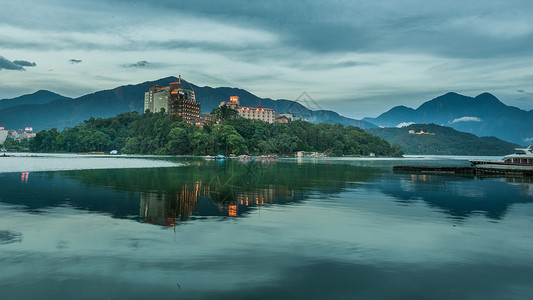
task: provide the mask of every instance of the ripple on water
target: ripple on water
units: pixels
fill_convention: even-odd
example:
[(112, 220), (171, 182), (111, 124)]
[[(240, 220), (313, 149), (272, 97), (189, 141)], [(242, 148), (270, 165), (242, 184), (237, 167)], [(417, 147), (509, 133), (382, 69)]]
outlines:
[(22, 241), (22, 234), (18, 232), (6, 230), (0, 230), (0, 245), (4, 244), (8, 244)]

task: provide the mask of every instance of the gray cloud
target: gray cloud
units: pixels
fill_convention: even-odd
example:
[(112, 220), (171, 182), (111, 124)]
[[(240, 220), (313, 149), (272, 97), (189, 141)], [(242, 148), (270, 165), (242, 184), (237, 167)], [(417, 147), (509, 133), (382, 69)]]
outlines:
[(367, 66), (372, 65), (372, 63), (355, 61), (351, 61), (329, 62), (319, 62), (313, 61), (311, 62), (303, 62), (290, 64), (289, 66), (297, 68), (303, 70), (325, 70), (338, 69), (354, 67), (359, 66)]
[(77, 64), (82, 62), (82, 60), (78, 59), (69, 59), (68, 61), (72, 64)]
[[(465, 3), (459, 0), (453, 0), (437, 4), (413, 0), (399, 2), (391, 0), (324, 3), (317, 1), (307, 1), (289, 2), (274, 0), (267, 3), (253, 1), (244, 3), (239, 0), (229, 0), (221, 2), (202, 0), (184, 2), (177, 6), (174, 0), (154, 0), (148, 5), (126, 1), (118, 1), (109, 7), (108, 1), (95, 0), (91, 10), (80, 10), (84, 5), (58, 0), (55, 6), (66, 11), (77, 10), (78, 15), (63, 14), (49, 23), (37, 25), (57, 29), (81, 32), (116, 32), (127, 26), (139, 24), (139, 14), (167, 15), (176, 10), (191, 18), (199, 17), (243, 28), (263, 30), (274, 34), (280, 38), (281, 44), (272, 46), (314, 53), (359, 52), (406, 52), (429, 53), (442, 56), (475, 58), (530, 54), (533, 47), (533, 26), (529, 24), (529, 13), (533, 8), (533, 2), (526, 0), (511, 0), (505, 3), (495, 0)], [(34, 19), (25, 20), (10, 17), (6, 22), (27, 28), (35, 28)], [(101, 43), (88, 43), (82, 45), (86, 49), (101, 49)], [(67, 42), (48, 47), (73, 47), (78, 46)], [(109, 18), (95, 18), (102, 13), (108, 14)], [(127, 6), (127, 15), (122, 11)], [(167, 48), (162, 42), (159, 47)]]
[[(151, 2), (152, 7), (170, 9), (178, 9), (189, 14), (201, 16), (248, 28), (257, 28), (275, 33), (281, 37), (283, 46), (316, 53), (394, 51), (431, 53), (442, 56), (475, 58), (508, 55), (513, 54), (517, 55), (530, 54), (533, 47), (533, 29), (529, 25), (529, 12), (533, 7), (533, 3), (523, 0), (512, 1), (512, 5), (498, 1), (485, 1), (482, 6), (478, 3), (466, 3), (452, 0), (445, 4), (429, 4), (424, 1), (408, 1), (407, 3), (394, 1), (367, 1), (331, 3), (323, 3), (316, 1), (301, 1), (288, 3), (276, 0), (269, 1), (268, 5), (261, 2), (249, 2), (245, 5), (238, 0), (215, 3), (205, 0), (184, 3), (179, 6), (171, 5), (174, 1), (160, 0)], [(460, 13), (456, 8), (461, 7)]]
[(0, 57), (0, 70), (4, 69), (9, 70), (15, 70), (22, 71), (26, 70), (24, 68), (25, 66), (29, 67), (36, 66), (36, 65), (37, 64), (26, 61), (19, 60), (11, 61), (1, 56)]
[[(211, 85), (226, 81), (267, 97), (290, 98), (294, 89), (311, 91), (315, 83), (311, 78), (322, 75), (324, 84), (334, 87), (335, 94), (328, 94), (323, 101), (343, 112), (348, 108), (361, 117), (383, 112), (386, 108), (401, 104), (413, 106), (449, 90), (466, 93), (489, 91), (503, 96), (502, 101), (510, 101), (531, 108), (530, 93), (517, 91), (528, 86), (527, 67), (533, 57), (533, 25), (530, 21), (533, 0), (484, 0), (472, 1), (454, 0), (432, 3), (422, 0), (383, 0), (333, 1), (327, 2), (311, 0), (291, 1), (272, 0), (267, 2), (235, 0), (218, 1), (200, 0), (193, 1), (153, 0), (148, 3), (122, 0), (94, 0), (89, 3), (82, 1), (50, 0), (45, 3), (29, 0), (26, 6), (15, 1), (7, 2), (2, 8), (11, 12), (0, 20), (0, 35), (8, 37), (2, 41), (2, 48), (23, 53), (42, 53), (41, 59), (56, 52), (79, 53), (90, 52), (91, 62), (101, 63), (105, 54), (130, 58), (115, 64), (105, 71), (115, 74), (121, 84), (150, 79), (141, 76), (167, 76), (168, 64), (155, 61), (172, 61), (173, 57), (180, 56), (179, 65), (189, 64), (188, 74), (196, 74), (195, 82)], [(5, 59), (0, 64), (0, 69), (22, 70), (26, 67)], [(133, 75), (128, 68), (137, 68), (151, 71)], [(79, 66), (90, 72), (95, 65), (85, 62)], [(93, 89), (99, 89), (102, 83), (93, 75)], [(229, 65), (235, 68), (234, 75), (224, 75)], [(183, 17), (183, 23), (170, 21), (178, 14)], [(61, 61), (57, 61), (55, 71), (60, 69)], [(143, 53), (138, 62), (135, 52)], [(80, 85), (87, 89), (88, 80)], [(202, 68), (203, 74), (193, 73)], [(158, 16), (155, 20), (145, 16)], [(468, 82), (463, 78), (475, 78)], [(28, 18), (19, 18), (24, 13)]]
[(36, 63), (35, 62), (31, 62), (22, 60), (14, 60), (13, 63), (20, 66), (25, 67), (35, 67), (36, 65)]
[(125, 64), (121, 65), (122, 67), (129, 68), (142, 68), (147, 67), (151, 65), (152, 64), (147, 61), (143, 61), (145, 60), (141, 61), (136, 62), (138, 63), (130, 64)]

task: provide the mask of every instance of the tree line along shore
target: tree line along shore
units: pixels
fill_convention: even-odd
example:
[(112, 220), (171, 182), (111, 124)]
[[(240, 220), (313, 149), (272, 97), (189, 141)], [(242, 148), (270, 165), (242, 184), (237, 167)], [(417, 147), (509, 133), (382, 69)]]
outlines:
[(88, 152), (93, 151), (104, 152), (115, 150), (128, 154), (187, 155), (239, 155), (243, 154), (254, 155), (270, 154), (291, 155), (298, 151), (326, 152), (334, 156), (399, 156), (403, 154), (398, 146), (391, 146), (388, 142), (357, 127), (323, 123), (315, 124), (300, 120), (293, 121), (289, 123), (270, 123), (233, 116), (220, 119), (218, 124), (206, 125), (202, 128), (186, 123), (178, 116), (161, 113), (149, 113), (127, 112), (107, 119), (91, 118), (76, 126), (59, 131), (55, 128), (38, 132), (29, 142), (29, 150), (33, 152)]

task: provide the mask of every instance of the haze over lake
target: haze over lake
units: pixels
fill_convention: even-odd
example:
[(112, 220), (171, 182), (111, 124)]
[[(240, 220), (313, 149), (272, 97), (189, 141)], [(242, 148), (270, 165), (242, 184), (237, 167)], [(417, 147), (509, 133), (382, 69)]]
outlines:
[[(448, 157), (389, 159), (350, 159), (206, 160), (188, 157), (79, 157), (75, 155), (0, 158), (0, 290), (4, 299), (289, 299), (526, 299), (533, 293), (533, 235), (533, 178), (482, 178), (425, 174), (398, 174), (391, 172), (394, 164), (468, 166), (466, 158)], [(13, 165), (40, 159), (41, 168), (23, 169)]]

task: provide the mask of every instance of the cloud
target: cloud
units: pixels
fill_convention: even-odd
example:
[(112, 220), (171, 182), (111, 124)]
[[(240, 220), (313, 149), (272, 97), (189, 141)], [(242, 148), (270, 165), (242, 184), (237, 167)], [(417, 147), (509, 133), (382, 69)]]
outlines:
[(367, 62), (348, 60), (343, 61), (335, 62), (327, 62), (307, 61), (297, 62), (289, 64), (289, 66), (297, 68), (303, 70), (322, 70), (341, 69), (362, 66), (370, 66), (374, 63)]
[(406, 127), (410, 125), (415, 124), (414, 122), (401, 122), (403, 123), (399, 123), (399, 124), (395, 126), (398, 128)]
[(526, 138), (525, 137), (524, 142), (529, 143), (533, 143), (533, 137), (527, 137), (529, 138)]
[(476, 117), (472, 117), (464, 116), (466, 117), (457, 118), (459, 119), (455, 119), (450, 123), (453, 124), (460, 122), (481, 122), (482, 120), (480, 118)]
[(16, 70), (21, 71), (25, 70), (22, 66), (5, 58), (1, 56), (0, 57), (0, 70), (4, 69), (9, 70)]
[(77, 64), (82, 62), (82, 60), (78, 59), (69, 59), (68, 61), (72, 64)]
[(121, 65), (122, 67), (129, 68), (142, 68), (150, 66), (152, 64), (149, 62), (144, 60), (142, 61), (138, 61), (137, 63), (131, 64), (125, 64)]
[(36, 63), (35, 62), (31, 62), (22, 60), (17, 60), (13, 61), (14, 64), (24, 67), (35, 67), (36, 65)]

